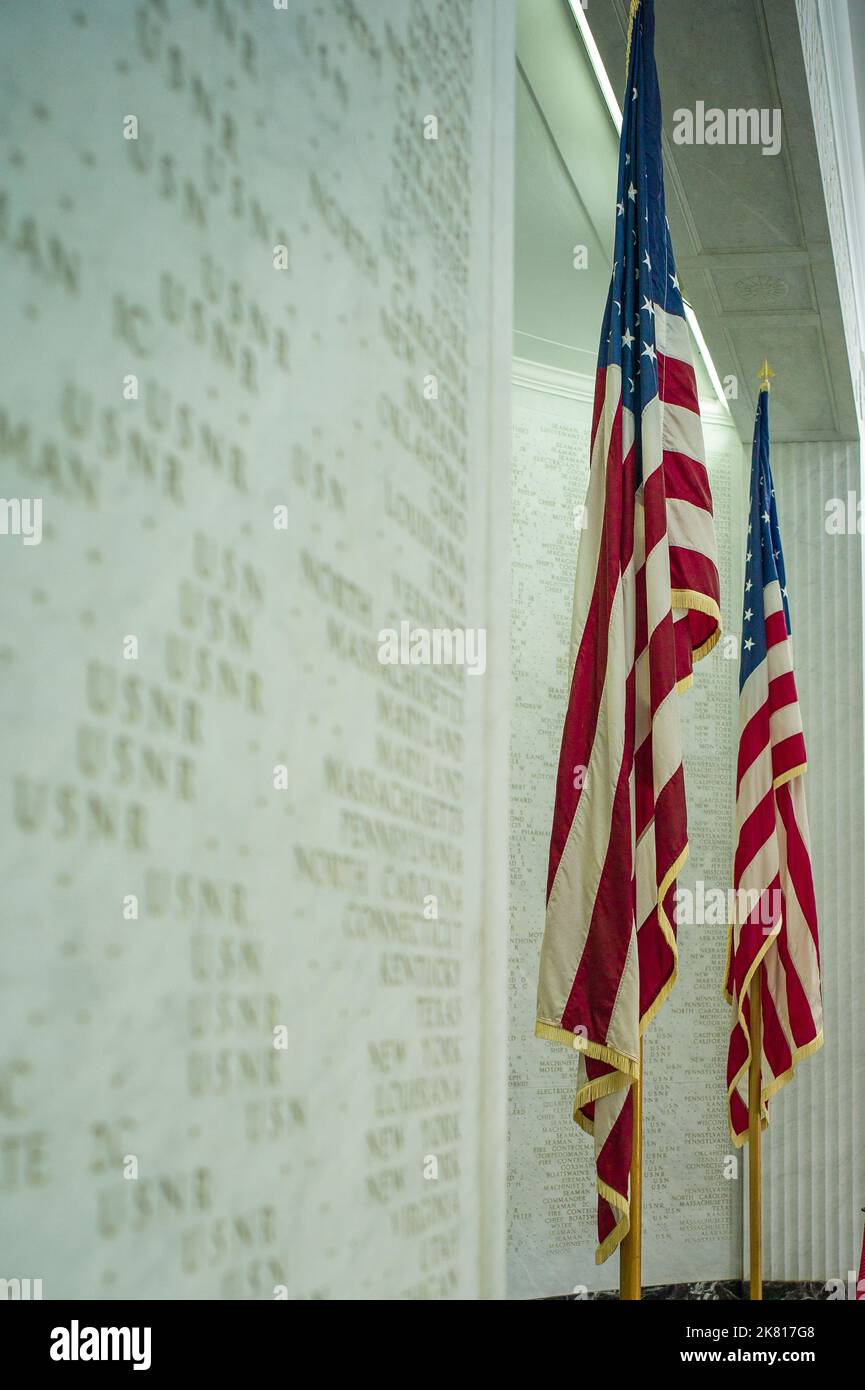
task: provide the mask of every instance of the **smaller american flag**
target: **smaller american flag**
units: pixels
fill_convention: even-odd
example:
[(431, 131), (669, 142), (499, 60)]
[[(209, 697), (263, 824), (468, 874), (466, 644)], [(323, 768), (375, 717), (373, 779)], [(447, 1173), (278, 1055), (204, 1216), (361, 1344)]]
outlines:
[(740, 736), (737, 775), (737, 840), (734, 864), (737, 913), (729, 934), (725, 994), (733, 1009), (727, 1073), (730, 1125), (733, 1142), (740, 1147), (748, 1136), (748, 1071), (751, 1053), (749, 985), (761, 965), (762, 1054), (761, 1059), (761, 1124), (768, 1123), (767, 1100), (790, 1079), (799, 1060), (820, 1048), (823, 1039), (818, 930), (803, 777), (806, 767), (806, 753), (793, 667), (790, 616), (786, 576), (769, 455), (769, 371), (764, 367), (765, 382), (758, 399), (752, 454), (750, 507), (746, 555), (740, 674)]

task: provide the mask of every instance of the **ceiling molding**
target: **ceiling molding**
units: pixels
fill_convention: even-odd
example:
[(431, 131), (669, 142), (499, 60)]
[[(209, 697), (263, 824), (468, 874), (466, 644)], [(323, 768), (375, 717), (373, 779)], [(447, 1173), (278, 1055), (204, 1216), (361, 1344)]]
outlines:
[[(577, 373), (520, 357), (514, 356), (512, 360), (512, 385), (550, 395), (567, 398), (591, 405), (594, 401), (596, 378), (594, 373)], [(730, 414), (715, 397), (701, 399), (699, 403), (701, 419), (706, 423), (721, 424), (733, 428), (733, 423)]]
[[(663, 140), (668, 213), (679, 272), (721, 379), (734, 374), (739, 380), (738, 398), (729, 403), (742, 440), (751, 441), (759, 362), (768, 354), (779, 376), (772, 434), (781, 441), (820, 438), (841, 443), (857, 436), (857, 417), (854, 386), (859, 374), (859, 355), (850, 353), (850, 256), (838, 257), (839, 174), (821, 177), (828, 143), (836, 169), (848, 157), (852, 183), (862, 190), (862, 162), (852, 125), (847, 153), (834, 154), (833, 91), (826, 78), (826, 44), (849, 47), (834, 0), (726, 0), (722, 5), (694, 4), (692, 0), (665, 0), (657, 6), (656, 53), (665, 115)], [(694, 110), (697, 100), (721, 109), (757, 107), (782, 110), (782, 143), (778, 155), (765, 157), (758, 148), (681, 146), (672, 142), (673, 114), (679, 108)], [(593, 0), (586, 16), (609, 74), (622, 74), (628, 0)], [(819, 22), (823, 7), (833, 12), (833, 31), (826, 36)], [(858, 252), (865, 287), (864, 235), (859, 234)], [(812, 87), (816, 80), (825, 95), (816, 104)], [(835, 63), (837, 82), (843, 82), (844, 68)], [(865, 199), (857, 212), (865, 222)], [(798, 11), (807, 13), (804, 31)]]
[(513, 357), (512, 362), (512, 381), (513, 385), (555, 396), (567, 398), (591, 404), (594, 398), (595, 378), (591, 374), (576, 373), (519, 357)]

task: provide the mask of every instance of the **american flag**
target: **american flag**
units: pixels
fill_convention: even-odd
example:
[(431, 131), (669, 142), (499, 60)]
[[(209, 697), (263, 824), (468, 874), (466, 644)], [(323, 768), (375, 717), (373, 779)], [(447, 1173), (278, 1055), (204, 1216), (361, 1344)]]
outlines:
[(628, 1230), (633, 1117), (632, 1080), (639, 1075), (639, 1037), (674, 984), (677, 967), (674, 909), (676, 878), (688, 851), (678, 692), (690, 685), (693, 662), (709, 652), (720, 636), (719, 590), (712, 511), (690, 341), (665, 212), (661, 147), (661, 110), (654, 56), (654, 0), (642, 0), (633, 18), (619, 159), (614, 268), (602, 327), (595, 392), (586, 523), (579, 550), (573, 615), (575, 661), (561, 748), (550, 850), (546, 922), (539, 972), (537, 1035), (573, 1047), (581, 1053), (574, 1119), (594, 1137), (598, 1193), (598, 1264), (608, 1257)]
[(767, 1125), (767, 1100), (790, 1079), (799, 1060), (819, 1048), (823, 1041), (818, 930), (810, 857), (810, 840), (802, 775), (806, 769), (806, 753), (794, 674), (786, 577), (769, 454), (769, 392), (761, 388), (756, 414), (752, 455), (750, 505), (745, 574), (740, 675), (740, 736), (737, 775), (737, 840), (733, 871), (736, 912), (729, 934), (725, 994), (733, 1009), (727, 1072), (730, 1128), (734, 1143), (741, 1146), (748, 1136), (748, 1071), (750, 1059), (750, 981), (759, 966), (762, 1023), (761, 1123)]

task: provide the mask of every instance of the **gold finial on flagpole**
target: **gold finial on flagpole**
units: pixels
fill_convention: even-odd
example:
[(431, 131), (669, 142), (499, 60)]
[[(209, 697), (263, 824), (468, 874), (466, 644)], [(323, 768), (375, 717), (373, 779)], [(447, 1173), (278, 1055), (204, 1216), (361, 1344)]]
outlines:
[(776, 374), (770, 369), (767, 358), (764, 362), (758, 374), (761, 383), (760, 387), (760, 391), (764, 390), (768, 392), (770, 389), (770, 378)]

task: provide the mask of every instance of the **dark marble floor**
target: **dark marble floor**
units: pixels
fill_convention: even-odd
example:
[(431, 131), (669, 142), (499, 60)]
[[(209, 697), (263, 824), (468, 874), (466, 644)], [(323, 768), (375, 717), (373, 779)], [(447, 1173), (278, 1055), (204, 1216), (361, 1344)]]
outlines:
[[(642, 1300), (721, 1300), (748, 1301), (748, 1285), (742, 1281), (724, 1280), (645, 1287), (642, 1292)], [(794, 1300), (825, 1300), (829, 1297), (825, 1285), (819, 1282), (763, 1282), (763, 1301)], [(588, 1293), (588, 1299), (607, 1300), (618, 1300), (618, 1293), (612, 1292)], [(570, 1294), (544, 1301), (579, 1301), (581, 1296)]]

